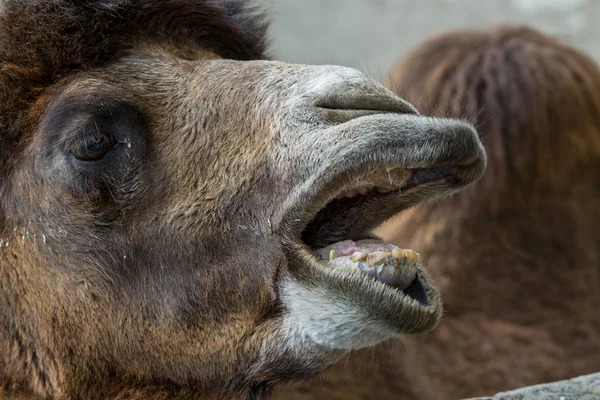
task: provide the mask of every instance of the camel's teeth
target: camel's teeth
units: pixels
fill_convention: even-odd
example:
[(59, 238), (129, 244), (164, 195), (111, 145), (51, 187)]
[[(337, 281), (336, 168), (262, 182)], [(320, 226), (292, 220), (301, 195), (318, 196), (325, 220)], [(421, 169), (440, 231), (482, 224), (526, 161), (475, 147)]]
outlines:
[(416, 252), (413, 250), (407, 249), (409, 250), (405, 250), (405, 255), (407, 259), (408, 262), (413, 263), (419, 262), (420, 258), (420, 254)]
[(350, 258), (351, 261), (355, 263), (358, 262), (365, 261), (367, 258), (367, 254), (362, 252), (355, 252)]
[(392, 256), (392, 252), (382, 251), (375, 251), (377, 252), (370, 253), (368, 256), (368, 262), (367, 262), (369, 266), (374, 266), (380, 263), (384, 260)]
[(332, 249), (329, 254), (329, 259), (332, 260), (336, 258), (337, 258), (337, 254), (336, 250)]
[(410, 263), (414, 263), (419, 262), (420, 258), (420, 254), (410, 249), (394, 249), (392, 252), (392, 256), (396, 259), (403, 260), (401, 259), (406, 259), (406, 261)]

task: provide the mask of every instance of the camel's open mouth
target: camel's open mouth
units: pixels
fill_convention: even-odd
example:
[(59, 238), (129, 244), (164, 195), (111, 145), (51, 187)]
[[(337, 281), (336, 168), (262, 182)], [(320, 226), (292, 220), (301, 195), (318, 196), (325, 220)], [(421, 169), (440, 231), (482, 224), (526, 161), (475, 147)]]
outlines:
[[(394, 168), (373, 172), (359, 178), (344, 188), (327, 203), (304, 228), (301, 238), (304, 243), (309, 246), (320, 263), (330, 268), (359, 270), (369, 279), (377, 280), (388, 287), (399, 291), (416, 301), (423, 307), (429, 304), (427, 285), (420, 272), (423, 268), (419, 263), (419, 254), (409, 249), (401, 249), (376, 237), (368, 231), (360, 231), (364, 226), (375, 227), (399, 211), (398, 207), (386, 208), (388, 203), (398, 203), (398, 199), (409, 193), (418, 187), (445, 179), (453, 175), (449, 166), (439, 166), (428, 169), (412, 169)], [(400, 202), (405, 208), (413, 204)]]
[(402, 249), (378, 239), (367, 239), (358, 241), (347, 240), (316, 250), (315, 254), (319, 259), (324, 261), (334, 268), (342, 268), (357, 269), (363, 272), (366, 276), (379, 281), (402, 292), (425, 306), (429, 304), (429, 300), (422, 282), (417, 275), (419, 256), (414, 250)]

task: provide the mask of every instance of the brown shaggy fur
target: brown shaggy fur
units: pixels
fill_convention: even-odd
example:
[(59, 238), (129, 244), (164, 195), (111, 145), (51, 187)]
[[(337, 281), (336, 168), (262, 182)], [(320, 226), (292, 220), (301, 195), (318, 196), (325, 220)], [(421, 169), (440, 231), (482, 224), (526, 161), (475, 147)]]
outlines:
[(353, 354), (349, 360), (309, 385), (279, 394), (281, 399), (455, 399), (484, 395), (515, 388), (600, 371), (600, 150), (600, 68), (587, 56), (560, 41), (524, 27), (504, 27), (487, 30), (449, 32), (429, 40), (407, 55), (392, 73), (388, 86), (417, 105), (426, 114), (468, 118), (476, 124), (489, 156), (489, 167), (483, 179), (454, 198), (435, 204), (419, 206), (382, 228), (381, 235), (401, 245), (419, 250), (441, 285), (447, 313), (436, 331), (422, 338)]

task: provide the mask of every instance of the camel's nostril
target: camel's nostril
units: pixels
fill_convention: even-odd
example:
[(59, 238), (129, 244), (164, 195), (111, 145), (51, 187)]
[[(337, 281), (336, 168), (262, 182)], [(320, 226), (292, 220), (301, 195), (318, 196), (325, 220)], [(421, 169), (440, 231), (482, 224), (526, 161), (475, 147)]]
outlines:
[(322, 109), (339, 112), (372, 112), (420, 115), (415, 107), (382, 85), (359, 71), (349, 68), (325, 66), (312, 71), (314, 76), (310, 79), (309, 84), (302, 89), (306, 90), (304, 98), (312, 99), (311, 106)]
[(377, 95), (358, 95), (354, 93), (347, 93), (342, 92), (322, 97), (315, 105), (316, 107), (328, 110), (342, 111), (361, 111), (375, 113), (394, 113), (420, 115), (417, 109), (411, 104), (392, 94), (388, 95), (384, 93)]
[(352, 94), (346, 95), (342, 93), (324, 97), (319, 100), (315, 105), (317, 109), (321, 111), (324, 119), (330, 123), (341, 124), (357, 118), (374, 115), (387, 114), (419, 115), (418, 111), (411, 104), (406, 102), (397, 96), (381, 94), (376, 96), (372, 95), (367, 95), (357, 96)]

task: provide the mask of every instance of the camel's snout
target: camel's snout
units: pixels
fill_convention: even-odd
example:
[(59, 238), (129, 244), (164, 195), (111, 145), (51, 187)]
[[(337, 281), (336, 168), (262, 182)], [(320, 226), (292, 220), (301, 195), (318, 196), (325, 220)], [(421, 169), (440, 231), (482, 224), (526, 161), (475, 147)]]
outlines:
[(351, 175), (361, 176), (366, 171), (388, 171), (394, 168), (413, 170), (416, 174), (411, 186), (419, 186), (425, 182), (438, 182), (435, 189), (429, 188), (429, 197), (434, 190), (439, 197), (450, 194), (481, 177), (486, 165), (486, 155), (474, 126), (459, 120), (422, 116), (415, 107), (358, 70), (336, 66), (309, 66), (274, 64), (287, 77), (278, 79), (288, 81), (287, 91), (278, 93), (284, 100), (280, 109), (281, 120), (286, 121), (277, 132), (278, 139), (286, 143), (286, 148), (279, 148), (285, 155), (277, 154), (274, 158), (279, 160), (287, 156), (294, 168), (297, 185), (309, 185), (315, 193), (321, 193), (318, 186), (322, 184), (334, 191)]

